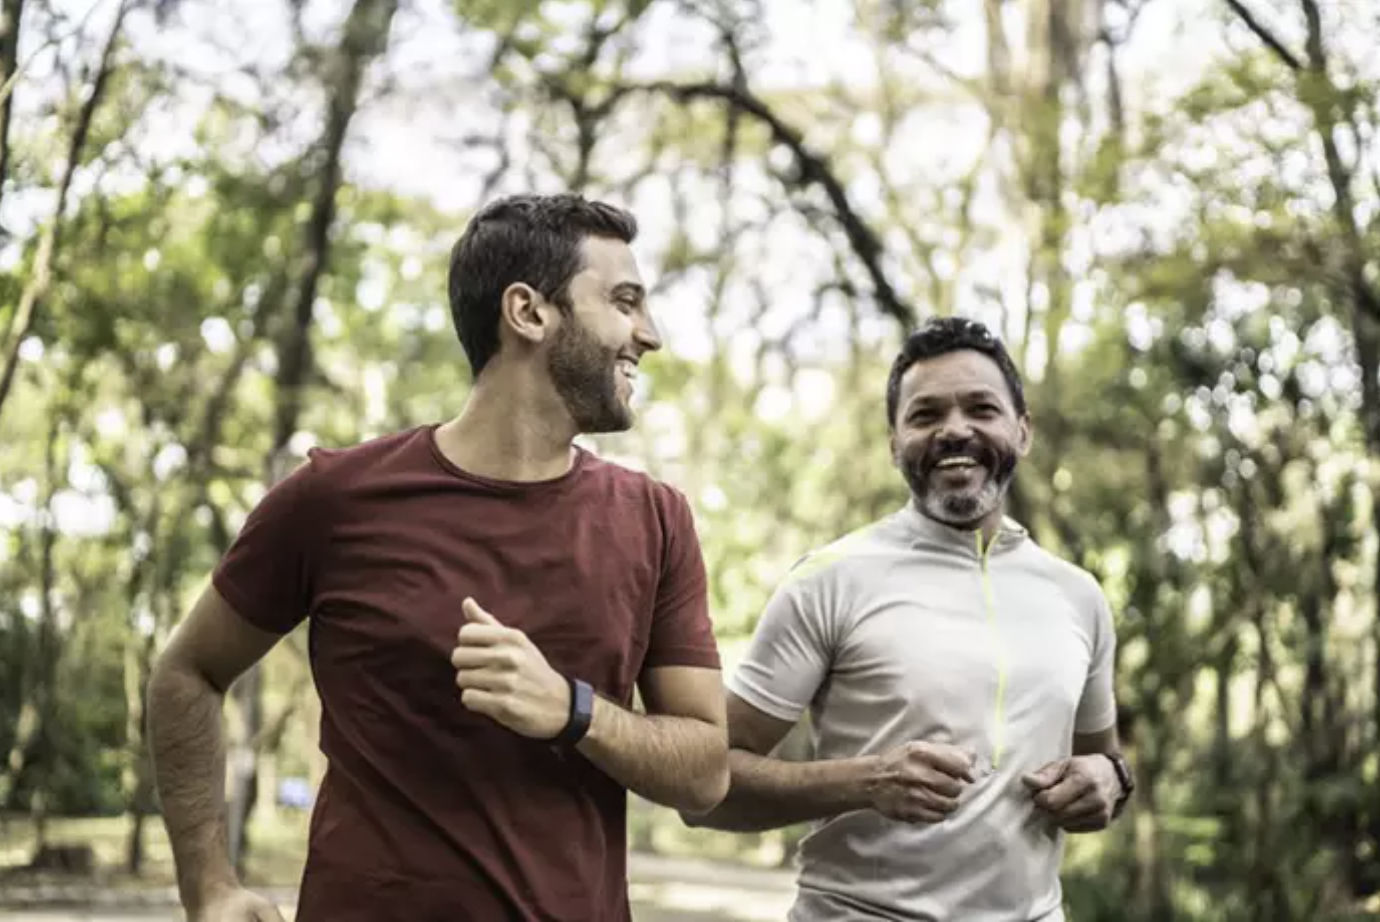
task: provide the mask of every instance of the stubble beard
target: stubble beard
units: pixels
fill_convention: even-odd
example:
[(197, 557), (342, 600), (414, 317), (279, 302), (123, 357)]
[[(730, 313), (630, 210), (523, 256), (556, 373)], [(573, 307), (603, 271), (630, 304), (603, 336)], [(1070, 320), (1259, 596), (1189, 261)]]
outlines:
[(627, 431), (632, 425), (632, 412), (617, 393), (617, 350), (606, 347), (572, 317), (567, 317), (548, 356), (548, 370), (557, 393), (576, 427), (582, 433), (596, 434)]

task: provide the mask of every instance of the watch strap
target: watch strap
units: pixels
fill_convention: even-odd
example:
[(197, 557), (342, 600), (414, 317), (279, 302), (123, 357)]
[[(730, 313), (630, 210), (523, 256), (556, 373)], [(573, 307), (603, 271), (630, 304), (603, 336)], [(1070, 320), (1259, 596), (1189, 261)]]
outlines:
[(1112, 763), (1121, 788), (1121, 792), (1113, 808), (1113, 818), (1120, 815), (1135, 788), (1134, 778), (1126, 761), (1120, 753), (1102, 753)]
[(582, 740), (588, 731), (592, 720), (594, 703), (594, 691), (588, 683), (576, 678), (566, 677), (570, 687), (570, 709), (567, 724), (563, 729), (551, 742), (554, 746), (570, 747)]

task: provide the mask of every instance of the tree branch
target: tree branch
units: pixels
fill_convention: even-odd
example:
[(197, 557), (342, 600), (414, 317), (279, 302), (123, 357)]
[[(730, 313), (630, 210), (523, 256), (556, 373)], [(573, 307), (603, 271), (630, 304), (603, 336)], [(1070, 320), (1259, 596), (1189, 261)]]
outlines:
[(1291, 52), (1284, 45), (1266, 26), (1259, 22), (1241, 0), (1226, 0), (1227, 4), (1244, 24), (1292, 70), (1297, 72), (1303, 69), (1301, 61)]
[(800, 188), (819, 186), (825, 193), (854, 253), (861, 262), (873, 285), (873, 296), (883, 313), (891, 317), (905, 330), (917, 321), (917, 311), (900, 297), (882, 265), (884, 249), (877, 235), (853, 206), (842, 183), (825, 159), (807, 146), (800, 132), (781, 118), (760, 98), (744, 87), (708, 83), (677, 84), (670, 81), (625, 86), (617, 93), (620, 97), (636, 92), (664, 95), (682, 103), (703, 99), (717, 100), (738, 113), (750, 116), (769, 129), (772, 141), (789, 149), (794, 157), (797, 173), (793, 184)]
[(18, 368), (20, 347), (32, 328), (39, 307), (50, 287), (68, 198), (75, 175), (82, 162), (82, 156), (97, 108), (101, 102), (114, 66), (115, 53), (131, 0), (122, 0), (103, 48), (90, 85), (78, 113), (66, 154), (66, 160), (59, 183), (52, 221), (40, 237), (30, 277), (20, 296), (19, 302), (0, 341), (0, 410), (8, 397)]

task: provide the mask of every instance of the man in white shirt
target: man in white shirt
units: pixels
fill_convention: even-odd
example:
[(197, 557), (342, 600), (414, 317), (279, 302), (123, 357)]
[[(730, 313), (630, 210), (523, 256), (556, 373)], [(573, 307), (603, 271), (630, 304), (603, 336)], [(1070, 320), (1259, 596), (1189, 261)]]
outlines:
[[(799, 891), (790, 922), (865, 919), (983, 922), (1063, 922), (1060, 870), (1065, 833), (1104, 829), (1134, 789), (1131, 774), (1118, 752), (1113, 676), (1115, 633), (1108, 602), (1092, 575), (1038, 547), (1021, 526), (1004, 516), (1004, 500), (1019, 460), (1030, 448), (1032, 432), (1020, 377), (1004, 347), (979, 323), (947, 317), (929, 323), (909, 336), (892, 369), (887, 396), (892, 454), (913, 495), (905, 508), (802, 559), (778, 588), (728, 689), (732, 782), (729, 797), (709, 816), (686, 819), (695, 825), (748, 832), (810, 821), (816, 825), (802, 847)], [(768, 755), (808, 709), (814, 760), (788, 763)]]

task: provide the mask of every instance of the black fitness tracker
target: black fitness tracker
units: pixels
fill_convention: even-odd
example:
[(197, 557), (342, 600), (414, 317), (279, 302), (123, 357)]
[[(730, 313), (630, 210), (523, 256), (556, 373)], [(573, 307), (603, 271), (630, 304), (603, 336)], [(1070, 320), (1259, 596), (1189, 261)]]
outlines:
[(550, 742), (555, 746), (570, 747), (582, 740), (588, 731), (592, 720), (594, 703), (594, 691), (588, 683), (578, 679), (567, 677), (571, 694), (569, 718), (566, 727)]
[(1121, 788), (1121, 792), (1113, 809), (1113, 819), (1120, 815), (1135, 788), (1134, 778), (1126, 761), (1119, 753), (1103, 753), (1112, 763), (1116, 772)]

